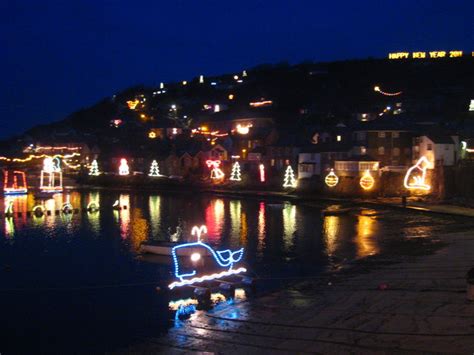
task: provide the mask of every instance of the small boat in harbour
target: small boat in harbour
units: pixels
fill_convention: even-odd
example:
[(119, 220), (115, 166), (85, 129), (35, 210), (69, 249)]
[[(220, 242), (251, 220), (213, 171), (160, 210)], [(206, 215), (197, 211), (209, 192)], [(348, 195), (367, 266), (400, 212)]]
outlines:
[[(141, 253), (148, 253), (158, 255), (162, 255), (171, 256), (173, 248), (177, 247), (178, 245), (182, 245), (182, 243), (173, 242), (165, 241), (155, 241), (151, 242), (146, 242), (141, 244)], [(200, 251), (202, 252), (201, 248), (197, 247), (193, 248), (192, 246), (187, 248), (178, 248), (176, 251), (176, 255), (179, 257), (191, 256), (194, 252)], [(201, 256), (211, 256), (211, 253), (205, 249), (205, 255)]]

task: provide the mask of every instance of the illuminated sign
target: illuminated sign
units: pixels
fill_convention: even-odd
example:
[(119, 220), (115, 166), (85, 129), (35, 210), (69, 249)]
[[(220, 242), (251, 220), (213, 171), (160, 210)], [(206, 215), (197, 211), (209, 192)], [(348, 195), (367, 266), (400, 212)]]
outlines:
[(422, 156), (417, 162), (414, 166), (410, 167), (407, 172), (404, 179), (404, 184), (405, 188), (414, 190), (418, 189), (428, 191), (432, 188), (430, 185), (426, 184), (426, 173), (428, 168), (431, 164), (425, 156)]
[(339, 179), (337, 175), (335, 174), (333, 169), (331, 169), (329, 173), (325, 178), (325, 182), (327, 186), (332, 187), (336, 186), (338, 183)]
[[(242, 267), (234, 269), (234, 264), (238, 263), (243, 258), (244, 248), (233, 251), (229, 249), (220, 251), (216, 251), (211, 247), (201, 241), (201, 235), (207, 232), (207, 227), (203, 225), (199, 227), (194, 226), (192, 230), (191, 234), (197, 238), (196, 242), (185, 243), (173, 247), (172, 254), (175, 276), (179, 280), (172, 283), (168, 286), (170, 289), (216, 279), (245, 272), (247, 270)], [(210, 274), (201, 275), (198, 269), (197, 263), (204, 255), (210, 255), (216, 267), (221, 269), (222, 271)], [(190, 254), (189, 258), (191, 262), (191, 266), (185, 266), (185, 262), (178, 257), (178, 254)]]
[(463, 51), (457, 50), (452, 50), (450, 51), (431, 51), (425, 52), (427, 51), (404, 52), (399, 52), (389, 53), (388, 56), (389, 59), (405, 59), (412, 58), (416, 59), (435, 58), (456, 58), (463, 57)]
[(365, 190), (369, 190), (373, 188), (375, 181), (373, 177), (371, 175), (369, 170), (366, 170), (360, 180), (360, 186)]

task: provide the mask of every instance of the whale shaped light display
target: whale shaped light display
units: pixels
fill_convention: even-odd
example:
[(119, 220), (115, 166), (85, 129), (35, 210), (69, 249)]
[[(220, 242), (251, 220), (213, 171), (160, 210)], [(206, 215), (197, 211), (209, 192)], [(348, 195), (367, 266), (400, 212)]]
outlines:
[(404, 180), (404, 184), (405, 188), (410, 189), (416, 190), (416, 189), (428, 191), (431, 189), (431, 186), (426, 183), (426, 175), (428, 167), (431, 165), (427, 158), (423, 155), (416, 163), (415, 165), (409, 168), (405, 176)]
[[(207, 232), (207, 227), (203, 225), (193, 227), (191, 234), (197, 237), (197, 241), (178, 245), (172, 248), (172, 254), (175, 276), (179, 280), (171, 283), (168, 287), (172, 289), (176, 287), (184, 286), (238, 274), (246, 271), (245, 267), (234, 268), (235, 264), (242, 260), (244, 248), (233, 251), (229, 250), (216, 251), (210, 246), (201, 241), (201, 235)], [(196, 263), (200, 260), (202, 256), (209, 256), (215, 267), (223, 271), (208, 274), (201, 274), (198, 269)], [(183, 260), (180, 260), (179, 256), (189, 256), (192, 266), (188, 267), (184, 266)]]

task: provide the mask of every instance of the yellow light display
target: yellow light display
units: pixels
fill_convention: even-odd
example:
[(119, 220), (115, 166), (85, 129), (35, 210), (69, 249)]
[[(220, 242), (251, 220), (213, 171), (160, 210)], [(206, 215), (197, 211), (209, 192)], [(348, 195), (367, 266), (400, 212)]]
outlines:
[(80, 156), (80, 153), (74, 153), (65, 155), (57, 154), (52, 156), (44, 154), (39, 155), (35, 155), (31, 154), (26, 158), (10, 158), (2, 156), (0, 156), (0, 160), (3, 160), (9, 162), (27, 162), (32, 160), (33, 159), (40, 159), (48, 157), (51, 158), (58, 158), (67, 159), (72, 158), (75, 156)]
[(385, 96), (397, 96), (402, 94), (402, 91), (396, 92), (386, 92), (381, 90), (380, 87), (381, 86), (375, 86), (374, 89), (375, 92), (379, 92), (381, 94)]
[(426, 183), (426, 175), (428, 167), (431, 165), (427, 158), (423, 155), (417, 162), (414, 166), (410, 167), (407, 172), (404, 179), (404, 184), (405, 188), (409, 189), (418, 190), (416, 189), (422, 190), (429, 191), (432, 187)]
[(366, 170), (360, 180), (360, 186), (365, 190), (369, 190), (373, 188), (375, 181), (371, 174), (369, 170)]
[(148, 133), (148, 137), (151, 139), (155, 139), (157, 136), (155, 132), (153, 131), (151, 131)]
[(131, 100), (127, 101), (128, 108), (132, 110), (136, 110), (135, 109), (139, 103), (139, 100), (137, 99), (133, 100)]
[(464, 53), (460, 50), (451, 50), (449, 51), (432, 51), (424, 52), (426, 51), (404, 52), (399, 52), (389, 53), (388, 56), (389, 59), (405, 59), (412, 58), (416, 59), (435, 58), (456, 58), (463, 57)]
[(338, 176), (335, 174), (333, 169), (331, 169), (329, 173), (325, 178), (325, 182), (328, 187), (333, 187), (337, 185), (339, 180)]

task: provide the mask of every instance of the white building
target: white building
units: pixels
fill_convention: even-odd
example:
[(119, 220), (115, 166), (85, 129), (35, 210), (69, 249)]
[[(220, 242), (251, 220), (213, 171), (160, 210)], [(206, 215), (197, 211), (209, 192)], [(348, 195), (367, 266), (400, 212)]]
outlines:
[(454, 166), (460, 156), (459, 147), (459, 136), (450, 136), (429, 134), (419, 136), (414, 139), (413, 152), (413, 158), (415, 162), (417, 160), (424, 155), (429, 161), (435, 165), (440, 164), (444, 166)]

